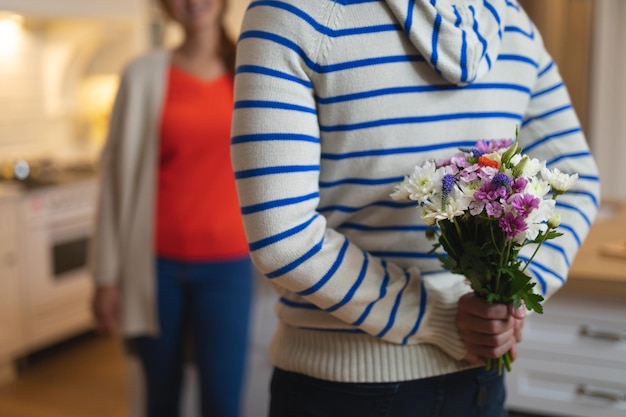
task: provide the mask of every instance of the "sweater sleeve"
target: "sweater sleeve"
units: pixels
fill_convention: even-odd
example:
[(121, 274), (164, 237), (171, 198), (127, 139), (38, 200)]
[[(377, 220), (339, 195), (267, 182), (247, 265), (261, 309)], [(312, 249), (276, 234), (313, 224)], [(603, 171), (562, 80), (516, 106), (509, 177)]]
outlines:
[[(591, 153), (584, 134), (557, 66), (543, 46), (539, 32), (535, 31), (537, 42), (540, 46), (536, 82), (531, 95), (531, 99), (520, 128), (520, 142), (524, 147), (524, 153), (541, 160), (545, 160), (549, 169), (558, 168), (561, 172), (579, 175), (579, 179), (573, 188), (557, 198), (556, 209), (562, 218), (558, 231), (564, 235), (544, 243), (528, 268), (536, 283), (536, 288), (546, 299), (553, 295), (566, 281), (569, 269), (597, 214), (600, 195), (600, 186), (597, 166)], [(529, 245), (519, 254), (522, 259), (529, 259), (536, 247)]]
[(119, 249), (119, 213), (117, 213), (119, 193), (116, 186), (118, 179), (117, 161), (119, 156), (120, 144), (123, 134), (128, 102), (128, 87), (127, 72), (125, 71), (122, 75), (110, 119), (106, 142), (101, 153), (98, 167), (99, 181), (99, 189), (93, 238), (90, 247), (90, 262), (93, 276), (97, 286), (118, 285), (120, 264)]
[(309, 314), (330, 314), (344, 323), (342, 330), (359, 330), (396, 344), (434, 343), (457, 360), (463, 358), (466, 352), (454, 323), (458, 298), (469, 290), (461, 277), (448, 274), (437, 279), (426, 279), (416, 267), (406, 269), (364, 251), (340, 232), (328, 226), (326, 218), (318, 211), (321, 150), (320, 133), (312, 68), (321, 49), (319, 38), (308, 29), (271, 21), (270, 13), (249, 9), (238, 44), (237, 69), (231, 151), (241, 209), (252, 259), (261, 272), (280, 289), (299, 296), (321, 310)]

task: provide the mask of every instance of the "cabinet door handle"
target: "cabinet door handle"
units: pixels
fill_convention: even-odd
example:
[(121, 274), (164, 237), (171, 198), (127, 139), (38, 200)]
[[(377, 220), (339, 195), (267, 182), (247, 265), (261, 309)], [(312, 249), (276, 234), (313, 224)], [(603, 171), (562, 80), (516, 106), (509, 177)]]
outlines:
[(576, 391), (578, 395), (590, 397), (598, 399), (602, 399), (614, 402), (626, 401), (626, 393), (621, 395), (614, 392), (590, 389), (590, 388), (583, 384), (578, 386)]
[(579, 332), (580, 335), (586, 337), (597, 339), (601, 339), (611, 341), (618, 342), (626, 340), (626, 332), (614, 331), (600, 330), (596, 330), (592, 329), (588, 326), (581, 326)]

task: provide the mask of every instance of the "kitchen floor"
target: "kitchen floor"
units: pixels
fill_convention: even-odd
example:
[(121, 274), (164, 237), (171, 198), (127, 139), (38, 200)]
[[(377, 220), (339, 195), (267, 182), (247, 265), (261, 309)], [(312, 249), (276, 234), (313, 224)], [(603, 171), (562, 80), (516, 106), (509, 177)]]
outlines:
[[(30, 356), (19, 363), (19, 379), (0, 388), (0, 417), (130, 417), (137, 405), (138, 389), (131, 390), (132, 381), (137, 381), (136, 367), (126, 361), (117, 342), (110, 337), (94, 333), (88, 333)], [(257, 289), (249, 369), (248, 384), (245, 395), (244, 417), (262, 417), (266, 415), (268, 400), (268, 387), (271, 370), (267, 349), (275, 323), (273, 311), (274, 294), (269, 286), (260, 281)], [(197, 414), (188, 410), (189, 404), (195, 404), (193, 392), (186, 394), (185, 417)], [(518, 414), (509, 413), (509, 417), (541, 417)]]

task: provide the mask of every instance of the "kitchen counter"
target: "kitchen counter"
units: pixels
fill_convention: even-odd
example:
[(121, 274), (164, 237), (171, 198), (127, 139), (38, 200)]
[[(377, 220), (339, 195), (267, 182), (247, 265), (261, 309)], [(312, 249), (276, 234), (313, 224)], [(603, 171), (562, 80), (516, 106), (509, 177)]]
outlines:
[(569, 291), (591, 293), (601, 295), (614, 296), (622, 298), (626, 296), (626, 257), (621, 257), (604, 253), (603, 246), (608, 243), (624, 244), (626, 249), (626, 202), (604, 202), (598, 217), (593, 225), (587, 238), (580, 249), (571, 267), (567, 283), (563, 288)]

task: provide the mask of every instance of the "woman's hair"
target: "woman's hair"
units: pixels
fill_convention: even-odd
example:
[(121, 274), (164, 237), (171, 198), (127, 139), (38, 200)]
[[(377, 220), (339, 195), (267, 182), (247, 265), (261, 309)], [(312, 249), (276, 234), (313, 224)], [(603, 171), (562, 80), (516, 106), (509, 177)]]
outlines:
[[(220, 15), (219, 22), (220, 26), (219, 35), (220, 37), (219, 42), (218, 53), (228, 70), (233, 74), (235, 70), (236, 46), (236, 43), (228, 34), (224, 26), (224, 17), (227, 5), (226, 6), (227, 1), (225, 0), (224, 1), (223, 9)], [(167, 17), (171, 19), (173, 18), (167, 0), (159, 0), (160, 7)]]

